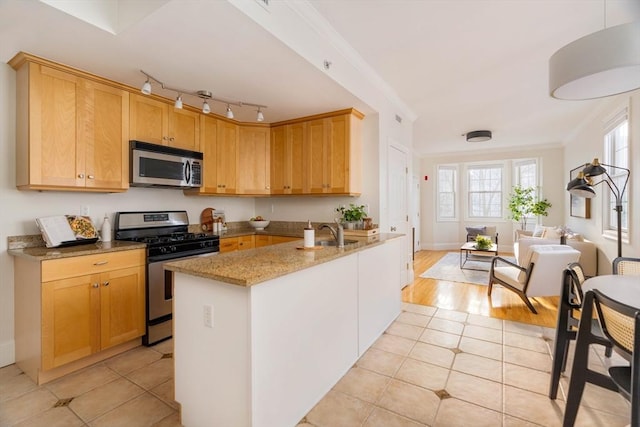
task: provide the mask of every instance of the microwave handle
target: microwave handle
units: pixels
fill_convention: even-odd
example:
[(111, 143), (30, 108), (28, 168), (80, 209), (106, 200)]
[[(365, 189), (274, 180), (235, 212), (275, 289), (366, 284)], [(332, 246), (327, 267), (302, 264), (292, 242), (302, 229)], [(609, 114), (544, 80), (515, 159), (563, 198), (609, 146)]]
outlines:
[(185, 167), (184, 171), (185, 175), (185, 182), (187, 183), (191, 183), (191, 165), (190, 161), (186, 161), (185, 163)]

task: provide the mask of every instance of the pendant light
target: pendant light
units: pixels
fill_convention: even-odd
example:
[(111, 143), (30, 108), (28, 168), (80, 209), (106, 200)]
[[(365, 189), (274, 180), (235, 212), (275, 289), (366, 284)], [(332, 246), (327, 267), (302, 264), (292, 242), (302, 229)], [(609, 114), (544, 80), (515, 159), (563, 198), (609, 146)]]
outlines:
[(604, 19), (605, 29), (593, 33), (567, 44), (552, 55), (549, 61), (549, 94), (556, 99), (581, 100), (599, 98), (626, 92), (640, 88), (640, 21), (636, 21), (606, 28), (606, 0), (604, 4)]
[(179, 94), (175, 101), (174, 106), (174, 108), (178, 109), (182, 109), (183, 107), (182, 96), (180, 95)]
[(227, 104), (226, 115), (227, 118), (232, 119), (234, 118), (234, 115), (232, 110), (231, 109), (229, 104)]

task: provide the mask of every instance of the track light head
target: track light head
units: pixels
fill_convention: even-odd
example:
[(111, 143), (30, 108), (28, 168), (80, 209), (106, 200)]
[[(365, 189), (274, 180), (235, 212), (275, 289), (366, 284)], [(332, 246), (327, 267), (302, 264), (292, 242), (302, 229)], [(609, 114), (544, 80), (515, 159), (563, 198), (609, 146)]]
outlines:
[(260, 122), (264, 121), (264, 116), (260, 108), (258, 108), (257, 113), (256, 121)]
[(227, 105), (226, 113), (226, 117), (230, 119), (233, 119), (234, 117), (233, 111), (231, 109), (229, 105)]
[(179, 94), (175, 101), (174, 106), (174, 108), (178, 109), (182, 109), (183, 107), (183, 103), (181, 94), (180, 96)]
[(146, 81), (143, 85), (141, 89), (141, 92), (146, 95), (150, 95), (152, 90), (151, 88), (151, 84), (149, 79), (148, 77)]
[(209, 105), (206, 100), (203, 102), (202, 111), (205, 114), (209, 114), (211, 110)]

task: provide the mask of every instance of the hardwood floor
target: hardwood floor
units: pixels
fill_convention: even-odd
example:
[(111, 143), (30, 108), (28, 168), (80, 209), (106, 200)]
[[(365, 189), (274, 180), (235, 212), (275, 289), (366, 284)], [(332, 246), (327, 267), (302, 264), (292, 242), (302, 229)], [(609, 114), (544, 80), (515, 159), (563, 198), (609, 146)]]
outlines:
[(555, 328), (557, 315), (558, 297), (537, 297), (532, 301), (539, 314), (532, 313), (515, 293), (507, 290), (498, 285), (494, 285), (491, 297), (487, 295), (487, 286), (418, 277), (449, 251), (420, 251), (416, 253), (413, 265), (415, 276), (414, 282), (402, 290), (402, 300), (406, 302), (462, 311), (543, 326)]

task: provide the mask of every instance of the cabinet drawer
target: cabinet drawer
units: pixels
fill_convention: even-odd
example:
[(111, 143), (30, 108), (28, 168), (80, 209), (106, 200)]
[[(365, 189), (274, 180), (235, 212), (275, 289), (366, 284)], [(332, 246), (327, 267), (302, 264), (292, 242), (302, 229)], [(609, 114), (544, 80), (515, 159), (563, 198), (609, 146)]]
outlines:
[(139, 266), (145, 264), (145, 249), (132, 250), (113, 252), (102, 254), (96, 254), (65, 258), (53, 260), (47, 260), (42, 262), (42, 282), (46, 282), (65, 278), (97, 273), (118, 269)]

